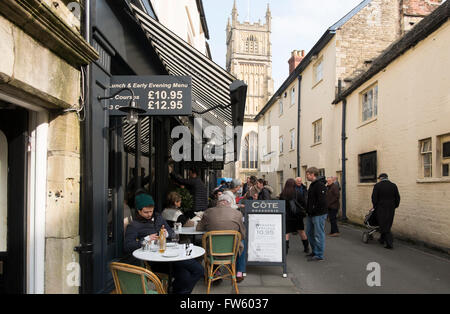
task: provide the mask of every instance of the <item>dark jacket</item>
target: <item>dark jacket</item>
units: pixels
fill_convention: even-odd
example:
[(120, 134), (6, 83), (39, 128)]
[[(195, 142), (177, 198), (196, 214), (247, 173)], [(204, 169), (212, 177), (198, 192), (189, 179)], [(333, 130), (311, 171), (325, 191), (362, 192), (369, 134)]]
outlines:
[(191, 179), (184, 179), (171, 173), (170, 175), (172, 179), (179, 183), (179, 184), (186, 185), (190, 191), (193, 196), (194, 201), (194, 205), (193, 211), (205, 211), (208, 207), (208, 197), (206, 187), (199, 177)]
[(140, 248), (142, 240), (147, 236), (153, 234), (158, 234), (163, 224), (164, 225), (169, 234), (169, 238), (173, 238), (174, 232), (167, 222), (158, 214), (154, 214), (153, 218), (149, 220), (142, 219), (142, 218), (134, 220), (131, 224), (128, 225), (126, 230), (124, 242), (124, 251), (127, 253), (131, 253), (135, 250)]
[(397, 186), (393, 183), (388, 180), (382, 180), (374, 186), (372, 197), (372, 201), (375, 212), (380, 228), (380, 232), (383, 233), (390, 232), (393, 222), (395, 213), (395, 209), (399, 206), (400, 202), (400, 195)]
[(340, 198), (339, 187), (335, 184), (334, 183), (328, 186), (327, 187), (327, 197), (326, 195), (327, 201), (327, 205), (328, 209), (335, 209), (335, 210), (340, 208), (340, 204), (339, 200)]
[(318, 177), (315, 181), (311, 183), (308, 192), (307, 206), (306, 211), (309, 216), (319, 216), (324, 215), (328, 213), (327, 202), (326, 196), (327, 192), (326, 181), (324, 177)]
[(258, 200), (270, 200), (272, 199), (271, 194), (271, 193), (268, 189), (264, 187), (259, 193), (258, 196)]
[(284, 196), (280, 194), (279, 199), (281, 200), (285, 200), (286, 212), (286, 220), (296, 220), (300, 218), (304, 218), (304, 214), (296, 215), (293, 214), (294, 211), (291, 209), (292, 200), (295, 200), (295, 205), (297, 208), (297, 212), (304, 212), (306, 208), (306, 202), (303, 194), (299, 193), (296, 189), (296, 192), (292, 198), (288, 198), (282, 197)]

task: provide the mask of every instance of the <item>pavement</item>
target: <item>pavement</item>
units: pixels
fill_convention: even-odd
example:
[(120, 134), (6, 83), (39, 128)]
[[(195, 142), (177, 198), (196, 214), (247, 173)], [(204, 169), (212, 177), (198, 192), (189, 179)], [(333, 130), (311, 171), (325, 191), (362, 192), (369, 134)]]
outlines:
[[(303, 246), (298, 235), (291, 236), (289, 253), (287, 257), (288, 271), (288, 278), (282, 278), (282, 267), (262, 267), (251, 266), (247, 267), (247, 277), (238, 286), (241, 294), (345, 294), (349, 293), (360, 294), (397, 293), (414, 294), (418, 293), (429, 294), (450, 294), (450, 255), (427, 249), (396, 239), (393, 250), (386, 249), (378, 243), (377, 238), (366, 244), (362, 242), (361, 238), (364, 228), (346, 224), (340, 224), (341, 237), (326, 237), (325, 260), (318, 262), (308, 262), (303, 251)], [(220, 285), (211, 287), (211, 294), (226, 294), (235, 293), (229, 280), (224, 280)], [(367, 279), (378, 278), (373, 276), (375, 268), (368, 267), (369, 263), (377, 263), (379, 270), (379, 286), (369, 287)], [(206, 285), (202, 279), (194, 289), (193, 294), (206, 294)], [(325, 228), (329, 233), (329, 223)]]

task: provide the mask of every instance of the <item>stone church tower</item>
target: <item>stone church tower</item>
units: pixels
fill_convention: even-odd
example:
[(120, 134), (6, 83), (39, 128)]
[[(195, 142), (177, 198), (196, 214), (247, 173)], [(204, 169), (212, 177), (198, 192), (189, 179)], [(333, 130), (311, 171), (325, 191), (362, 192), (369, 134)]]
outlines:
[(273, 94), (272, 63), (272, 56), (270, 36), (271, 32), (271, 14), (269, 6), (267, 6), (266, 19), (266, 24), (248, 22), (240, 23), (238, 20), (238, 14), (235, 1), (232, 11), (232, 21), (228, 20), (227, 31), (227, 49), (226, 64), (227, 70), (241, 80), (244, 80), (248, 86), (247, 102), (245, 114), (247, 118), (254, 118), (257, 114), (267, 102)]
[(243, 80), (248, 86), (244, 122), (241, 144), (240, 161), (235, 165), (234, 176), (244, 180), (248, 176), (257, 174), (258, 170), (258, 151), (257, 147), (258, 139), (258, 125), (253, 119), (269, 100), (273, 94), (272, 63), (272, 53), (270, 37), (271, 31), (271, 12), (268, 4), (264, 24), (259, 21), (255, 24), (248, 21), (242, 23), (238, 21), (238, 14), (235, 0), (232, 11), (231, 24), (229, 18), (226, 33), (227, 52), (226, 61), (226, 67), (228, 71), (240, 80)]

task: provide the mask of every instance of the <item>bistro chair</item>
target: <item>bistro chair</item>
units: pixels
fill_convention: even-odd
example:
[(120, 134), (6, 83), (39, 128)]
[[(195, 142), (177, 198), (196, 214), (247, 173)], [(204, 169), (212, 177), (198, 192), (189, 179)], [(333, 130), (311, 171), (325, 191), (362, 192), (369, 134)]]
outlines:
[(132, 265), (122, 263), (112, 262), (110, 266), (116, 289), (116, 294), (166, 294), (166, 292), (157, 276), (153, 273), (144, 268)]
[[(236, 278), (236, 262), (239, 250), (239, 246), (241, 241), (241, 236), (240, 232), (232, 230), (225, 230), (221, 231), (211, 231), (204, 234), (202, 238), (202, 245), (205, 250), (204, 260), (205, 264), (205, 280), (207, 283), (207, 294), (211, 293), (210, 292), (211, 283), (214, 281), (231, 277), (232, 284), (235, 288), (236, 294), (239, 294)], [(228, 271), (228, 273), (219, 272), (219, 270), (223, 271), (224, 269)]]
[(169, 278), (168, 274), (165, 273), (153, 272), (150, 265), (147, 261), (143, 261), (145, 268), (149, 271), (155, 274), (161, 282), (166, 292), (167, 290), (168, 292), (168, 286)]

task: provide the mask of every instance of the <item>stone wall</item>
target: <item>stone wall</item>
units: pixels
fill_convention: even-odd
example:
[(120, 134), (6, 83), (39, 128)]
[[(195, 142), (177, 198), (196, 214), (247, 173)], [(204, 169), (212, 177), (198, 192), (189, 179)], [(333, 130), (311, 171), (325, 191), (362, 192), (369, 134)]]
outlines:
[(80, 185), (80, 127), (76, 114), (67, 114), (54, 117), (49, 124), (48, 151), (47, 198), (46, 221), (46, 264), (45, 281), (46, 293), (78, 293), (78, 287), (67, 285), (66, 280), (70, 272), (66, 269), (70, 262), (78, 261), (78, 254), (74, 254), (73, 247), (79, 244), (79, 207)]
[[(49, 109), (49, 120), (47, 156), (47, 181), (45, 235), (45, 252), (37, 252), (45, 255), (45, 274), (35, 274), (45, 278), (45, 293), (78, 293), (78, 287), (74, 285), (68, 285), (67, 278), (72, 279), (71, 272), (76, 269), (70, 263), (78, 261), (78, 254), (74, 253), (73, 248), (79, 244), (79, 209), (80, 187), (80, 124), (75, 113), (64, 113), (62, 109), (78, 105), (81, 87), (80, 76), (80, 69), (70, 64), (62, 57), (49, 49), (42, 38), (31, 35), (29, 31), (25, 31), (14, 22), (10, 21), (8, 15), (0, 15), (0, 92), (29, 103), (36, 107), (44, 110)], [(60, 5), (51, 9), (79, 36), (79, 21), (73, 19), (66, 5), (68, 1), (45, 1), (50, 7), (55, 2)], [(27, 238), (34, 239), (34, 234), (29, 234)]]
[(356, 70), (366, 68), (365, 62), (373, 59), (378, 55), (400, 36), (400, 26), (399, 5), (398, 0), (372, 0), (369, 4), (354, 16), (339, 29), (336, 33), (336, 59), (337, 65), (336, 80), (348, 78), (353, 75)]

